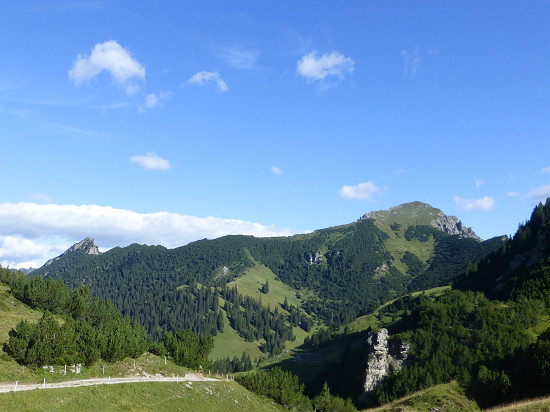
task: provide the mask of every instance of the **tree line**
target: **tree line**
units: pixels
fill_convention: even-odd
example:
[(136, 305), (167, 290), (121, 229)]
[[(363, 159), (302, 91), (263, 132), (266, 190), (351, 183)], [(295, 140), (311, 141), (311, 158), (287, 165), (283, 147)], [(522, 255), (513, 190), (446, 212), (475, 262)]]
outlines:
[(0, 281), (8, 285), (13, 296), (33, 308), (44, 311), (42, 316), (36, 324), (25, 320), (18, 323), (15, 328), (9, 331), (9, 339), (4, 348), (9, 355), (21, 364), (37, 367), (45, 365), (78, 364), (91, 365), (98, 361), (113, 362), (129, 357), (136, 358), (148, 351), (158, 354), (169, 354), (178, 365), (193, 368), (210, 366), (208, 358), (213, 348), (213, 337), (200, 337), (189, 330), (164, 333), (160, 344), (154, 343), (142, 325), (126, 316), (123, 316), (111, 302), (92, 297), (88, 288), (83, 286), (73, 290), (67, 288), (61, 280), (45, 279), (38, 277), (30, 277), (20, 272), (14, 272), (0, 267)]

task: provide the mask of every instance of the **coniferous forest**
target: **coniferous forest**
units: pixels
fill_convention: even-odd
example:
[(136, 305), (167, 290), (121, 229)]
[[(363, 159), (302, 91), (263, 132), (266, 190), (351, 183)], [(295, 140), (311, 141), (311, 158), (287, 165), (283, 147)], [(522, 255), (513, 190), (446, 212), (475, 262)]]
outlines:
[[(400, 262), (408, 268), (406, 274), (391, 264), (394, 258), (383, 244), (388, 235), (368, 219), (350, 225), (289, 238), (258, 239), (236, 235), (212, 241), (202, 241), (176, 251), (135, 245), (99, 257), (76, 253), (70, 260), (53, 264), (32, 276), (0, 268), (0, 281), (9, 286), (12, 296), (44, 313), (37, 322), (21, 321), (10, 333), (4, 350), (19, 363), (33, 367), (44, 365), (107, 362), (138, 356), (147, 351), (161, 355), (170, 354), (177, 364), (195, 369), (208, 366), (222, 373), (246, 372), (259, 367), (245, 351), (211, 362), (214, 338), (229, 326), (246, 342), (257, 342), (266, 359), (285, 352), (287, 343), (296, 341), (296, 330), (306, 335), (301, 349), (312, 354), (329, 347), (350, 332), (346, 323), (371, 312), (394, 295), (398, 297), (378, 309), (394, 339), (407, 342), (411, 348), (404, 368), (388, 376), (368, 397), (369, 405), (383, 404), (435, 385), (455, 381), (464, 387), (467, 395), (481, 407), (547, 394), (550, 381), (550, 199), (536, 206), (530, 217), (511, 238), (495, 238), (485, 242), (451, 236), (427, 225), (391, 226), (407, 242), (434, 244), (431, 258), (423, 261), (414, 252), (404, 251)], [(292, 373), (276, 366), (242, 375), (238, 379), (247, 389), (271, 397), (286, 407), (301, 410), (354, 410), (369, 355), (365, 346), (345, 349), (337, 360), (327, 363), (323, 373), (308, 388)], [(241, 293), (237, 287), (226, 285), (259, 261), (271, 270), (281, 282), (296, 289), (317, 292), (297, 305), (287, 300), (274, 306), (262, 303), (262, 296), (269, 296), (272, 288), (267, 280), (260, 286), (260, 298)], [(438, 293), (423, 293), (424, 288), (452, 283), (451, 288)], [(379, 275), (380, 266), (388, 268), (384, 276)], [(111, 302), (109, 290), (119, 291)]]

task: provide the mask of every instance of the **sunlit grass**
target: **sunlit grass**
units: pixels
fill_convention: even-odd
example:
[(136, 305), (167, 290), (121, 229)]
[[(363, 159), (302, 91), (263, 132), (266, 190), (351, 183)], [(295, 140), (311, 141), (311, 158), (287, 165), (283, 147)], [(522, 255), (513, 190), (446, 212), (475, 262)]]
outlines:
[(218, 382), (168, 382), (134, 383), (92, 386), (88, 387), (39, 390), (0, 394), (0, 410), (11, 411), (154, 411), (239, 411), (273, 411), (282, 410), (277, 405), (246, 390), (235, 382), (231, 381), (220, 381)]

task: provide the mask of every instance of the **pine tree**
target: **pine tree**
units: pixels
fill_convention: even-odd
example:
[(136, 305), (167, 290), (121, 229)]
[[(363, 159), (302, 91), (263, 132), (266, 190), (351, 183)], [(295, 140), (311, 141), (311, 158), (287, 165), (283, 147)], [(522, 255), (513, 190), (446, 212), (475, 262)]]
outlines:
[(269, 282), (266, 278), (266, 282), (263, 286), (262, 284), (261, 292), (265, 294), (269, 293)]

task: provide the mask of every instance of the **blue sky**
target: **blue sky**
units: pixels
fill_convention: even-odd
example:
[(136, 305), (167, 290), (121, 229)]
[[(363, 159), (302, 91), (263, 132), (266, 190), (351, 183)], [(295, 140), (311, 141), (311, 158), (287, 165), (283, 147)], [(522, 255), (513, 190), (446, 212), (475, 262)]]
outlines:
[(351, 222), (367, 212), (418, 200), (456, 216), (484, 238), (514, 233), (519, 223), (527, 219), (535, 204), (550, 194), (550, 2), (546, 0), (520, 1), (351, 1), (347, 2), (187, 1), (51, 1), (8, 2), (0, 15), (0, 189), (0, 265), (37, 266), (89, 235), (103, 250), (136, 242), (174, 247), (198, 239), (239, 232), (261, 236), (293, 234)]

